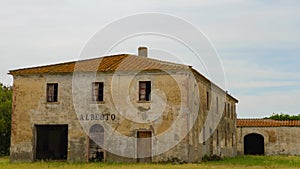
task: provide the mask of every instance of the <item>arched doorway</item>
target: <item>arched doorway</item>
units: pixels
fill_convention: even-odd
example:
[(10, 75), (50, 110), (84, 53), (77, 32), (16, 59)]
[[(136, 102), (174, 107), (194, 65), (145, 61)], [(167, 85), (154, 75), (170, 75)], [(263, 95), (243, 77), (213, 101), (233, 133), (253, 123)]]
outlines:
[(244, 137), (244, 154), (247, 155), (264, 155), (264, 137), (262, 135), (253, 133), (251, 134), (249, 134)]
[(103, 126), (99, 124), (95, 124), (90, 128), (89, 135), (89, 161), (103, 161), (104, 159), (104, 152), (103, 148), (104, 144), (104, 130)]

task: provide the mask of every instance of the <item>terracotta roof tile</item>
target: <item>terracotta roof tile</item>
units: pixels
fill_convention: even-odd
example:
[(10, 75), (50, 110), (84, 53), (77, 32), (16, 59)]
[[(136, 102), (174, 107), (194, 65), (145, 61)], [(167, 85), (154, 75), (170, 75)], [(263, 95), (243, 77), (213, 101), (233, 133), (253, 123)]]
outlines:
[(91, 59), (76, 61), (57, 64), (29, 68), (12, 70), (8, 73), (13, 75), (36, 74), (43, 74), (47, 73), (51, 74), (60, 73), (71, 73), (75, 71), (83, 71), (87, 72), (91, 71), (106, 72), (112, 72), (118, 70), (122, 71), (153, 70), (159, 69), (164, 70), (172, 70), (189, 69), (189, 66), (185, 65), (162, 61), (145, 57), (126, 54), (122, 54), (118, 55), (108, 56)]
[(287, 120), (283, 121), (268, 119), (238, 119), (237, 122), (237, 127), (277, 127), (300, 126), (300, 120)]
[[(103, 72), (126, 71), (132, 71), (155, 70), (190, 70), (195, 73), (202, 77), (210, 82), (207, 78), (194, 69), (190, 66), (186, 65), (173, 63), (150, 58), (148, 57), (139, 56), (127, 54), (120, 54), (118, 55), (106, 56), (97, 58), (68, 62), (57, 64), (48, 65), (36, 67), (26, 68), (22, 69), (10, 70), (9, 73), (14, 76), (17, 75), (44, 74), (74, 73), (74, 71), (89, 72)], [(230, 95), (226, 94), (237, 102), (239, 100)]]

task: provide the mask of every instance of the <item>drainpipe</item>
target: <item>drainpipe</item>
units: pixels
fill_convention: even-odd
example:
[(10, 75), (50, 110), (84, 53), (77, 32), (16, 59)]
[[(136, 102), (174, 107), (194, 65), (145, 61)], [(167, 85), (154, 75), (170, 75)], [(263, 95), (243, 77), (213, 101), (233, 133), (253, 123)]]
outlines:
[(187, 137), (188, 135), (188, 141), (187, 139), (188, 143), (188, 163), (190, 163), (191, 162), (190, 157), (190, 134), (191, 130), (189, 130), (190, 126), (189, 122), (190, 123), (189, 105), (189, 101), (190, 91), (188, 90), (189, 86), (189, 81), (190, 75), (188, 74), (186, 81), (186, 85), (187, 85), (186, 87), (187, 91), (186, 89), (187, 93), (187, 113), (186, 111), (187, 115), (187, 129), (188, 133)]

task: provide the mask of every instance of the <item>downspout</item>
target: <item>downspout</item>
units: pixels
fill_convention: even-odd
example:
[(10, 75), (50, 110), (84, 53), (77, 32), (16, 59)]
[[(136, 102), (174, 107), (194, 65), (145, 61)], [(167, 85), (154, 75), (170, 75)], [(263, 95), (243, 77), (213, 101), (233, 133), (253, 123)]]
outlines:
[(186, 111), (187, 115), (187, 129), (188, 133), (187, 137), (188, 135), (188, 141), (187, 139), (188, 145), (188, 163), (190, 163), (191, 162), (190, 157), (190, 134), (191, 130), (189, 130), (190, 126), (189, 122), (190, 123), (189, 105), (189, 97), (190, 93), (189, 88), (189, 81), (190, 77), (189, 73), (186, 80), (187, 82), (186, 81), (187, 96), (187, 113)]

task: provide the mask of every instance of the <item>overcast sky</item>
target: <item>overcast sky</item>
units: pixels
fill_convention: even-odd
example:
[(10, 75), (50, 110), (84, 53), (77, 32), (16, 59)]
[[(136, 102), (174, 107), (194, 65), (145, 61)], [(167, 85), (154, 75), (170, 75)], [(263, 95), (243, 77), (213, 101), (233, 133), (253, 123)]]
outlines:
[[(238, 117), (264, 117), (276, 113), (285, 113), (296, 114), (300, 113), (300, 11), (300, 1), (290, 0), (233, 0), (201, 1), (152, 0), (147, 2), (138, 0), (103, 1), (93, 0), (89, 1), (81, 0), (18, 0), (0, 1), (0, 82), (8, 85), (12, 85), (12, 77), (7, 74), (9, 70), (20, 68), (77, 60), (80, 52), (84, 45), (95, 33), (108, 24), (123, 17), (146, 12), (155, 12), (173, 15), (181, 18), (191, 23), (205, 34), (216, 48), (224, 68), (226, 80), (226, 89), (239, 100)], [(125, 53), (136, 53), (136, 49), (119, 47), (118, 51)]]

